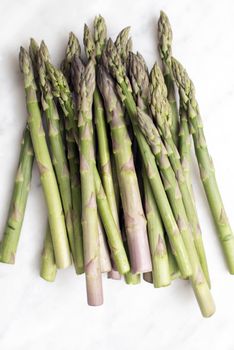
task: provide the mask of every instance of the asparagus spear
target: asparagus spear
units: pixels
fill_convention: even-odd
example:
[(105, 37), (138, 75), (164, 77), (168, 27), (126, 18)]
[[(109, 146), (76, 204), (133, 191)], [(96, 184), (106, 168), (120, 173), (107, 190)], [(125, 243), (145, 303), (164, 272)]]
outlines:
[(187, 73), (180, 63), (173, 58), (172, 63), (173, 75), (180, 91), (181, 102), (187, 112), (188, 123), (192, 134), (197, 159), (200, 171), (200, 175), (213, 217), (219, 236), (230, 273), (234, 275), (234, 236), (227, 217), (217, 183), (213, 164), (209, 154), (203, 129), (203, 126), (197, 102), (195, 96), (195, 91), (194, 86)]
[(144, 272), (151, 271), (151, 266), (149, 246), (148, 244), (146, 228), (146, 222), (142, 206), (140, 195), (131, 148), (131, 143), (123, 116), (123, 109), (117, 97), (111, 80), (100, 66), (98, 77), (98, 85), (103, 97), (108, 119), (109, 125), (110, 123), (112, 144), (115, 160), (120, 188), (121, 197), (124, 214), (126, 230), (132, 270), (133, 273)]
[(29, 116), (28, 123), (33, 146), (40, 173), (41, 181), (48, 209), (48, 215), (55, 255), (56, 261), (57, 268), (65, 268), (69, 266), (71, 262), (65, 223), (59, 191), (45, 138), (45, 134), (42, 125), (41, 115), (37, 100), (36, 89), (31, 62), (27, 52), (24, 48), (20, 48), (20, 67), (24, 77), (24, 82), (26, 97), (26, 102)]
[(80, 164), (81, 187), (82, 209), (82, 222), (84, 249), (85, 269), (88, 304), (96, 306), (103, 304), (103, 298), (102, 283), (100, 267), (99, 234), (98, 236), (98, 220), (95, 189), (94, 174), (93, 170), (94, 162), (93, 128), (92, 123), (92, 109), (93, 95), (95, 87), (95, 70), (93, 62), (89, 61), (88, 65), (85, 68), (81, 84), (80, 93), (80, 100), (78, 114), (79, 142)]
[[(71, 92), (64, 76), (61, 71), (58, 70), (54, 67), (47, 61), (47, 68), (51, 83), (52, 83), (54, 96), (57, 96), (60, 104), (63, 110), (69, 125), (69, 130), (73, 130), (76, 141), (79, 146), (77, 131), (77, 126), (74, 122), (74, 117), (75, 111)], [(121, 269), (129, 271), (129, 266), (124, 257), (124, 251), (122, 242), (119, 234), (115, 224), (113, 220), (111, 220), (111, 211), (105, 195), (100, 198), (105, 200), (101, 202), (98, 200), (98, 208), (108, 239), (109, 246), (113, 255), (120, 256), (118, 264), (116, 259), (116, 265), (121, 267)], [(77, 94), (81, 95), (80, 82), (83, 78), (84, 71), (83, 70), (84, 66), (79, 58), (77, 56), (72, 65), (73, 69), (73, 84), (77, 92)], [(97, 182), (98, 177), (95, 176), (96, 193), (98, 193), (97, 189), (99, 189), (101, 194), (105, 193), (101, 183), (101, 181)], [(101, 208), (101, 203), (104, 203), (104, 210), (102, 206)], [(78, 100), (78, 109), (81, 103)], [(94, 165), (94, 175), (96, 170)]]
[(3, 237), (1, 244), (0, 254), (1, 258), (1, 262), (10, 264), (14, 264), (15, 260), (15, 256), (17, 249), (20, 234), (24, 216), (30, 185), (32, 173), (32, 169), (34, 156), (31, 142), (30, 133), (28, 127), (26, 127), (23, 137), (21, 146), (21, 150), (19, 158), (19, 163), (12, 195), (7, 221)]
[[(204, 276), (194, 244), (190, 227), (187, 217), (179, 187), (175, 175), (171, 166), (167, 152), (162, 142), (158, 131), (150, 117), (140, 109), (138, 109), (138, 121), (145, 136), (155, 156), (158, 165), (160, 169), (166, 191), (179, 228), (186, 248), (188, 253), (192, 269), (192, 273), (191, 280), (194, 291), (202, 313), (204, 317), (210, 317), (215, 311), (215, 306), (206, 280)], [(160, 106), (164, 106), (162, 102), (163, 97), (158, 92), (158, 103), (161, 103)], [(162, 107), (162, 113), (166, 113), (164, 107)]]
[(57, 271), (57, 269), (55, 261), (54, 250), (51, 236), (49, 224), (48, 224), (45, 238), (44, 242), (44, 246), (43, 250), (42, 255), (40, 270), (40, 276), (44, 279), (49, 282), (53, 282), (55, 279)]
[[(168, 259), (164, 236), (164, 231), (160, 215), (155, 202), (154, 198), (144, 166), (142, 166), (142, 174), (144, 189), (145, 211), (147, 219), (147, 224), (149, 241), (151, 253), (152, 266), (153, 268), (152, 279), (155, 287), (161, 287), (169, 285), (171, 280), (170, 276)], [(128, 71), (136, 103), (139, 108), (146, 110), (148, 109), (149, 79), (148, 72), (143, 58), (138, 56), (131, 52), (130, 51), (128, 62)], [(148, 279), (147, 275), (145, 279)]]
[[(159, 211), (172, 245), (173, 245), (176, 257), (182, 276), (185, 278), (191, 275), (191, 267), (187, 253), (180, 233), (169, 204), (155, 161), (154, 157), (143, 135), (138, 128), (136, 117), (137, 117), (137, 110), (135, 102), (132, 95), (132, 90), (129, 81), (128, 81), (124, 67), (121, 62), (120, 58), (112, 41), (109, 40), (105, 51), (102, 58), (103, 63), (111, 72), (116, 81), (116, 85), (119, 95), (123, 99), (133, 126), (134, 133), (137, 140), (138, 144), (144, 164)], [(112, 88), (112, 92), (114, 83), (110, 77), (105, 71), (106, 70), (99, 68), (99, 77), (98, 81), (100, 87), (101, 81), (106, 90), (107, 97), (109, 98), (108, 90)]]
[(169, 121), (171, 118), (171, 109), (167, 99), (167, 90), (162, 73), (158, 65), (156, 63), (151, 71), (150, 99), (151, 112), (157, 124), (161, 136), (168, 152), (168, 156), (176, 176), (182, 196), (187, 217), (190, 223), (195, 245), (203, 271), (209, 285), (210, 285), (210, 281), (206, 257), (198, 217), (193, 198), (191, 195), (191, 191), (186, 182), (181, 163), (179, 154), (173, 140), (169, 125)]
[[(112, 174), (112, 170), (110, 160), (110, 154), (108, 140), (107, 129), (105, 117), (105, 113), (102, 98), (99, 91), (96, 86), (94, 93), (94, 110), (95, 124), (97, 133), (98, 149), (98, 161), (100, 169), (100, 173), (106, 195), (111, 209), (112, 215), (115, 221), (119, 234), (120, 232), (119, 220), (116, 201), (113, 181)], [(92, 36), (87, 26), (85, 26), (84, 41), (85, 50), (88, 58), (92, 58), (98, 61), (100, 57), (104, 47), (106, 43), (106, 25), (104, 19), (100, 16), (96, 16), (94, 23), (94, 39)]]
[(39, 83), (41, 94), (42, 107), (45, 112), (48, 129), (49, 142), (52, 158), (52, 160), (59, 187), (65, 217), (65, 221), (70, 245), (73, 258), (75, 263), (75, 251), (73, 227), (72, 214), (72, 201), (70, 179), (70, 175), (66, 156), (63, 144), (62, 136), (60, 132), (59, 116), (51, 89), (51, 86), (48, 80), (46, 72), (45, 62), (50, 60), (48, 50), (44, 42), (42, 41), (39, 52), (38, 61)]
[(179, 117), (176, 100), (175, 95), (175, 90), (173, 78), (171, 70), (172, 40), (172, 31), (169, 20), (166, 14), (161, 10), (160, 17), (158, 23), (158, 42), (159, 40), (158, 48), (159, 52), (162, 62), (164, 79), (167, 87), (167, 95), (169, 103), (171, 107), (171, 124), (170, 128), (172, 135), (174, 143), (178, 145), (179, 121)]
[[(64, 123), (65, 127), (65, 131), (67, 151), (67, 156), (69, 165), (71, 184), (72, 206), (72, 213), (74, 236), (76, 271), (78, 274), (82, 274), (84, 272), (83, 239), (82, 235), (81, 216), (81, 190), (80, 185), (79, 162), (79, 156), (77, 146), (74, 135), (70, 120), (65, 117)], [(80, 55), (80, 48), (79, 41), (73, 33), (70, 33), (67, 47), (65, 57), (62, 63), (62, 68), (63, 72), (66, 77), (71, 87), (72, 85), (72, 73), (73, 69), (72, 67), (72, 63), (75, 57)], [(74, 120), (76, 119), (74, 115)]]

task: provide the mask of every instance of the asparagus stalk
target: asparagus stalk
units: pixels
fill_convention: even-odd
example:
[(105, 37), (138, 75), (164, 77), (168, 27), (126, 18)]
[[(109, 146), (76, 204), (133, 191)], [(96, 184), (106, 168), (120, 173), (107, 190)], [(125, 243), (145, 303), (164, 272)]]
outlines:
[(167, 96), (169, 103), (171, 107), (171, 123), (170, 128), (174, 143), (178, 145), (179, 121), (179, 117), (177, 105), (175, 95), (175, 88), (172, 74), (171, 70), (172, 40), (172, 31), (169, 20), (166, 14), (161, 10), (160, 17), (158, 23), (158, 43), (159, 41), (158, 48), (159, 52), (162, 62), (164, 79), (167, 87)]
[(130, 27), (126, 27), (119, 33), (115, 41), (115, 46), (119, 55), (121, 59), (123, 64), (126, 66), (129, 53), (132, 49), (132, 43), (131, 38), (129, 38)]
[(171, 116), (171, 110), (167, 98), (167, 90), (162, 73), (158, 65), (155, 64), (151, 72), (150, 97), (151, 112), (157, 124), (161, 137), (162, 137), (168, 153), (168, 156), (177, 179), (180, 191), (181, 192), (186, 214), (191, 226), (194, 241), (198, 256), (204, 273), (208, 283), (210, 286), (210, 281), (205, 251), (203, 243), (199, 221), (193, 198), (191, 195), (191, 191), (186, 182), (182, 166), (180, 161), (180, 157), (172, 137), (169, 125), (169, 121)]
[[(144, 166), (142, 166), (142, 174), (144, 189), (145, 213), (146, 213), (148, 233), (153, 271), (152, 274), (152, 279), (155, 287), (161, 287), (169, 285), (171, 280), (170, 276), (168, 259), (164, 236), (164, 231), (162, 223), (149, 182)], [(148, 109), (149, 81), (148, 72), (143, 58), (130, 52), (128, 62), (128, 71), (136, 103), (139, 108), (146, 110)], [(146, 276), (143, 276), (143, 278), (150, 279)]]
[[(149, 116), (139, 109), (138, 110), (138, 121), (145, 136), (155, 156), (158, 165), (160, 169), (166, 191), (175, 217), (187, 251), (188, 252), (192, 270), (192, 276), (190, 277), (195, 294), (202, 313), (204, 317), (209, 317), (215, 312), (215, 308), (212, 296), (210, 292), (209, 287), (203, 273), (197, 253), (195, 248), (189, 223), (187, 218), (185, 209), (179, 187), (168, 157), (167, 152), (161, 140), (159, 133), (152, 120)], [(157, 103), (160, 103), (160, 106), (165, 106), (167, 105), (162, 103), (163, 97), (158, 93), (157, 97), (158, 97)], [(164, 107), (162, 107), (162, 113), (166, 113)], [(157, 106), (157, 110), (159, 110), (159, 106)]]
[(211, 211), (219, 236), (220, 242), (221, 242), (230, 274), (234, 274), (234, 236), (226, 214), (220, 192), (216, 180), (214, 167), (210, 156), (208, 150), (203, 128), (203, 126), (197, 102), (195, 96), (195, 91), (194, 86), (187, 73), (180, 63), (173, 58), (172, 63), (173, 75), (180, 91), (181, 102), (187, 112), (188, 123), (192, 134), (197, 159), (200, 171), (200, 175)]
[[(116, 80), (116, 85), (119, 95), (123, 99), (133, 126), (135, 136), (137, 140), (138, 144), (144, 164), (159, 211), (174, 250), (176, 257), (182, 276), (185, 278), (191, 275), (191, 267), (186, 249), (185, 247), (166, 195), (155, 161), (154, 157), (143, 135), (138, 128), (136, 117), (137, 117), (137, 110), (135, 102), (132, 95), (132, 90), (129, 81), (128, 81), (124, 67), (121, 63), (120, 58), (112, 41), (109, 40), (102, 59), (103, 64), (109, 69)], [(99, 86), (103, 81), (102, 85), (106, 88), (107, 92), (114, 85), (113, 81), (103, 68), (99, 70)]]
[(133, 285), (140, 284), (141, 280), (141, 276), (138, 272), (138, 274), (134, 274), (130, 271), (124, 275), (124, 279), (126, 284), (131, 285)]
[(48, 129), (49, 142), (52, 158), (54, 168), (57, 179), (61, 197), (69, 241), (74, 262), (76, 258), (75, 250), (72, 215), (72, 200), (69, 169), (68, 168), (68, 164), (64, 148), (62, 136), (60, 132), (59, 116), (58, 112), (51, 89), (51, 86), (48, 80), (46, 72), (45, 62), (50, 60), (48, 50), (44, 42), (42, 41), (39, 52), (38, 60), (39, 82), (41, 94), (42, 106), (45, 113)]
[(135, 169), (131, 147), (131, 143), (125, 123), (124, 118), (124, 113), (121, 105), (116, 95), (111, 79), (105, 74), (104, 70), (100, 68), (98, 76), (98, 84), (103, 97), (106, 110), (108, 114), (108, 123), (110, 124), (112, 144), (117, 171), (121, 197), (124, 214), (126, 230), (132, 270), (133, 273), (144, 272), (151, 271), (151, 266), (149, 246), (148, 244), (146, 228), (146, 222), (142, 206), (141, 200)]
[[(107, 131), (104, 108), (102, 98), (99, 91), (96, 86), (94, 93), (94, 119), (97, 133), (98, 149), (98, 162), (100, 170), (100, 173), (103, 185), (111, 210), (114, 220), (119, 232), (120, 232), (119, 221), (116, 201), (115, 196), (113, 180), (112, 175), (112, 170), (110, 160), (110, 153), (109, 148)], [(104, 19), (100, 16), (96, 16), (94, 23), (94, 39), (87, 25), (85, 26), (84, 37), (84, 44), (87, 57), (96, 61), (98, 61), (100, 57), (104, 47), (106, 43), (106, 25)]]
[(102, 283), (100, 265), (100, 252), (98, 228), (98, 220), (94, 176), (93, 168), (95, 163), (94, 156), (93, 134), (92, 117), (92, 109), (93, 95), (95, 87), (95, 70), (93, 62), (89, 61), (88, 65), (85, 68), (81, 84), (80, 93), (80, 101), (78, 113), (79, 142), (80, 162), (81, 189), (82, 207), (82, 222), (84, 249), (85, 269), (88, 304), (96, 306), (103, 304), (103, 298)]
[(28, 121), (29, 128), (36, 159), (39, 168), (42, 186), (43, 188), (48, 210), (48, 215), (55, 255), (56, 261), (57, 268), (65, 268), (69, 266), (71, 262), (65, 223), (59, 191), (45, 138), (45, 134), (42, 125), (41, 115), (37, 100), (36, 89), (31, 62), (28, 54), (25, 49), (21, 48), (20, 51), (20, 67), (24, 77), (24, 82), (26, 97), (26, 102), (29, 116)]
[(14, 264), (19, 239), (22, 225), (29, 191), (32, 173), (32, 169), (34, 156), (31, 142), (30, 133), (28, 127), (26, 127), (23, 137), (21, 145), (21, 150), (19, 158), (19, 163), (12, 195), (7, 221), (2, 241), (0, 250), (1, 262), (10, 264)]
[[(65, 118), (64, 123), (65, 127), (65, 131), (67, 151), (67, 156), (69, 165), (71, 185), (72, 205), (72, 210), (73, 228), (74, 234), (75, 256), (75, 262), (76, 272), (81, 275), (84, 271), (84, 265), (83, 242), (82, 232), (81, 217), (81, 190), (80, 185), (79, 162), (79, 156), (77, 146), (74, 135), (69, 118)], [(70, 33), (67, 47), (65, 57), (62, 63), (62, 70), (68, 81), (71, 87), (73, 82), (72, 75), (72, 63), (76, 56), (80, 56), (80, 48), (79, 41), (73, 33)]]
[(45, 237), (43, 250), (42, 254), (40, 270), (40, 274), (41, 278), (42, 278), (49, 282), (53, 282), (54, 281), (56, 277), (57, 269), (55, 260), (53, 244), (51, 236), (50, 229), (49, 225), (48, 225)]

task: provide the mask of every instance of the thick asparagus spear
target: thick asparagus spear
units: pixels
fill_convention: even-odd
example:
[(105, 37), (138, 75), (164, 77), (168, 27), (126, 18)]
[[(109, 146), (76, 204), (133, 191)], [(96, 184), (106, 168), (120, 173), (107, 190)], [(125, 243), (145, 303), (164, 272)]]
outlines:
[(72, 200), (70, 179), (70, 175), (62, 138), (60, 131), (59, 116), (58, 112), (51, 89), (51, 86), (48, 80), (46, 72), (45, 62), (50, 60), (48, 50), (44, 42), (42, 41), (39, 52), (38, 61), (39, 83), (41, 94), (42, 107), (45, 112), (46, 120), (48, 128), (48, 132), (49, 142), (53, 164), (59, 187), (65, 218), (68, 236), (72, 254), (75, 263), (75, 251), (73, 227), (72, 214)]
[(217, 183), (213, 164), (209, 154), (203, 129), (203, 126), (197, 102), (195, 96), (195, 91), (194, 86), (187, 73), (180, 63), (173, 58), (172, 63), (173, 74), (180, 91), (181, 102), (187, 112), (189, 127), (192, 134), (197, 159), (200, 171), (200, 175), (213, 217), (219, 236), (230, 273), (234, 275), (234, 236), (227, 217)]
[(203, 243), (199, 221), (193, 198), (191, 194), (191, 191), (187, 184), (181, 163), (179, 154), (173, 140), (169, 125), (169, 122), (171, 118), (171, 109), (167, 97), (167, 90), (162, 73), (158, 65), (156, 63), (151, 71), (150, 80), (151, 81), (150, 88), (150, 100), (151, 112), (156, 122), (158, 129), (166, 147), (168, 154), (168, 156), (177, 179), (182, 196), (186, 214), (191, 226), (194, 241), (198, 256), (204, 273), (208, 283), (210, 286), (210, 281), (205, 251)]
[[(138, 121), (145, 136), (155, 156), (158, 165), (160, 169), (166, 191), (179, 228), (186, 248), (188, 253), (192, 269), (192, 273), (191, 280), (194, 291), (202, 313), (204, 317), (210, 317), (215, 311), (215, 306), (205, 277), (203, 273), (197, 253), (192, 237), (190, 226), (187, 218), (185, 209), (179, 187), (168, 157), (167, 152), (162, 142), (159, 134), (151, 118), (145, 113), (138, 108)], [(163, 99), (158, 93), (158, 102)], [(162, 107), (162, 114), (164, 111), (164, 107)], [(163, 106), (162, 102), (160, 106)]]
[(56, 276), (57, 270), (55, 259), (54, 252), (53, 244), (51, 236), (49, 224), (48, 224), (45, 238), (41, 261), (40, 272), (40, 276), (44, 279), (49, 282), (53, 282), (54, 281)]
[[(73, 130), (74, 136), (78, 145), (80, 144), (77, 133), (78, 131), (77, 125), (74, 122), (74, 117), (75, 111), (71, 92), (64, 76), (61, 71), (58, 70), (54, 67), (47, 61), (47, 67), (49, 76), (51, 81), (53, 85), (53, 90), (54, 96), (57, 96), (60, 104), (63, 110), (65, 115), (68, 122), (69, 130)], [(121, 269), (129, 271), (129, 266), (124, 257), (124, 251), (123, 246), (121, 243), (120, 235), (116, 233), (117, 229), (113, 220), (111, 222), (111, 215), (109, 214), (106, 215), (106, 209), (110, 214), (111, 212), (108, 201), (104, 195), (105, 202), (98, 202), (98, 208), (108, 239), (109, 246), (113, 255), (120, 256), (119, 262), (115, 264), (121, 266)], [(83, 78), (84, 71), (83, 70), (84, 66), (78, 56), (73, 62), (73, 84), (77, 92), (77, 96), (81, 94), (80, 86), (80, 82)], [(95, 184), (96, 188), (99, 188), (101, 193), (105, 193), (103, 188), (101, 182), (97, 183), (97, 177), (95, 177)], [(100, 203), (105, 203), (104, 211), (102, 207), (101, 209)], [(81, 103), (78, 100), (78, 109)], [(94, 168), (95, 171), (95, 165)]]
[(27, 109), (29, 114), (28, 123), (33, 146), (37, 163), (39, 168), (41, 181), (48, 209), (48, 216), (53, 243), (57, 268), (65, 268), (69, 266), (71, 262), (65, 223), (59, 191), (48, 149), (42, 124), (41, 115), (37, 100), (36, 89), (31, 62), (28, 54), (25, 49), (21, 48), (20, 51), (20, 67), (24, 77), (24, 84), (25, 88)]
[(132, 43), (131, 38), (129, 38), (130, 27), (126, 27), (119, 33), (115, 41), (115, 46), (119, 55), (121, 58), (123, 64), (126, 66), (129, 53), (132, 49)]
[(10, 264), (14, 264), (15, 260), (15, 256), (17, 248), (22, 225), (29, 191), (32, 173), (32, 169), (34, 156), (31, 142), (30, 133), (28, 127), (26, 127), (23, 137), (21, 145), (21, 150), (19, 158), (19, 163), (12, 195), (7, 221), (2, 241), (0, 250), (1, 262)]
[[(147, 221), (147, 225), (153, 271), (152, 276), (153, 282), (155, 287), (161, 287), (169, 285), (171, 280), (170, 276), (168, 259), (164, 236), (164, 231), (160, 215), (157, 207), (155, 201), (144, 166), (142, 166), (141, 171), (143, 180), (144, 192), (145, 210)], [(128, 71), (132, 87), (135, 100), (138, 107), (146, 111), (148, 109), (149, 79), (148, 72), (143, 58), (134, 54), (135, 53), (130, 52), (128, 62)]]
[[(182, 238), (172, 212), (156, 165), (154, 156), (151, 151), (143, 135), (140, 131), (137, 124), (137, 108), (132, 95), (132, 90), (129, 81), (128, 81), (124, 67), (121, 63), (121, 60), (112, 41), (109, 40), (102, 59), (103, 63), (111, 72), (116, 81), (116, 85), (119, 95), (123, 99), (133, 126), (135, 136), (137, 140), (138, 144), (144, 164), (159, 211), (172, 245), (173, 245), (175, 254), (182, 276), (185, 278), (191, 275), (191, 267), (186, 249), (185, 248)], [(102, 82), (103, 87), (105, 87), (108, 98), (110, 97), (108, 91), (112, 92), (114, 83), (104, 70), (100, 68), (99, 71), (99, 86)]]
[(171, 123), (170, 128), (172, 135), (174, 143), (178, 145), (179, 121), (179, 117), (177, 105), (175, 95), (175, 90), (173, 78), (171, 70), (172, 40), (172, 31), (169, 20), (166, 14), (161, 10), (160, 17), (158, 23), (158, 48), (161, 59), (162, 60), (163, 72), (164, 77), (167, 88), (167, 95), (171, 108)]
[[(79, 157), (78, 150), (73, 131), (69, 118), (64, 117), (64, 121), (67, 152), (67, 156), (69, 165), (71, 185), (72, 205), (72, 210), (73, 228), (74, 234), (75, 256), (76, 256), (75, 260), (76, 272), (81, 275), (84, 271), (83, 241), (81, 219), (81, 191), (80, 184), (79, 161)], [(80, 55), (80, 48), (79, 41), (73, 33), (70, 33), (67, 47), (65, 57), (62, 63), (62, 68), (63, 72), (67, 79), (71, 87), (73, 87), (72, 80), (72, 64), (74, 57)]]
[[(119, 220), (116, 201), (113, 181), (112, 174), (112, 170), (110, 160), (110, 154), (108, 140), (107, 129), (105, 117), (105, 113), (102, 98), (99, 91), (96, 86), (94, 93), (94, 119), (96, 128), (98, 145), (98, 162), (100, 170), (100, 173), (104, 189), (111, 209), (112, 214), (119, 232), (120, 234)], [(92, 36), (88, 27), (89, 26), (85, 26), (84, 37), (84, 43), (86, 54), (90, 60), (92, 58), (96, 61), (98, 61), (101, 54), (106, 43), (106, 25), (103, 17), (99, 16), (95, 18), (94, 25), (94, 39)]]
[(118, 176), (121, 197), (124, 214), (127, 238), (130, 256), (131, 266), (133, 273), (151, 271), (151, 266), (149, 246), (148, 244), (146, 228), (146, 222), (141, 202), (141, 200), (135, 169), (131, 147), (131, 143), (123, 116), (125, 116), (121, 105), (116, 95), (111, 79), (104, 73), (103, 69), (100, 68), (98, 76), (98, 84), (103, 97), (108, 119), (109, 125), (110, 123), (112, 144)]

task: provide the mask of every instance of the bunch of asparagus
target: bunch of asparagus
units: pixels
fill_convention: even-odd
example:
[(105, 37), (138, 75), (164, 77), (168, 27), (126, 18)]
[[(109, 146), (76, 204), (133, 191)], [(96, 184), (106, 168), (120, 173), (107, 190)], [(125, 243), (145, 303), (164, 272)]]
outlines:
[(168, 286), (175, 278), (189, 279), (203, 316), (209, 318), (216, 310), (210, 290), (210, 280), (206, 256), (194, 198), (190, 167), (191, 141), (193, 141), (200, 174), (230, 273), (234, 275), (234, 237), (227, 218), (215, 177), (214, 168), (207, 148), (200, 114), (193, 84), (184, 68), (172, 55), (172, 31), (166, 14), (161, 12), (158, 24), (158, 45), (162, 70), (156, 62), (150, 73), (142, 55), (132, 51), (132, 41), (129, 35), (129, 28), (123, 29), (114, 42), (107, 38), (106, 24), (101, 15), (95, 18), (92, 32), (86, 24), (84, 30), (85, 59), (81, 54), (81, 48), (76, 36), (71, 32), (64, 59), (59, 70), (52, 64), (48, 49), (42, 40), (40, 47), (32, 38), (28, 51), (21, 47), (19, 59), (24, 81), (28, 118), (23, 137), (19, 163), (7, 222), (0, 250), (1, 261), (10, 264), (14, 263), (30, 185), (34, 155), (39, 170), (41, 182), (48, 211), (48, 222), (41, 262), (40, 276), (48, 281), (54, 281), (58, 269), (67, 268), (73, 262), (77, 274), (85, 273), (88, 305), (99, 305), (103, 304), (102, 273), (107, 272), (109, 278), (120, 279), (123, 274), (126, 284), (139, 284), (142, 278), (157, 288)]

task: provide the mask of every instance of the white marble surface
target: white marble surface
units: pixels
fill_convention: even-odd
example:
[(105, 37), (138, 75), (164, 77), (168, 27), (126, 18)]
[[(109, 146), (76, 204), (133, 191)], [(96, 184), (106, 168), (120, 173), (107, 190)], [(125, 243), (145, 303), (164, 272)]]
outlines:
[[(210, 319), (202, 319), (191, 289), (185, 282), (177, 281), (170, 288), (155, 290), (147, 282), (133, 288), (117, 281), (104, 280), (105, 303), (103, 307), (93, 308), (87, 306), (84, 278), (75, 276), (72, 269), (59, 272), (55, 283), (49, 284), (38, 277), (39, 262), (46, 222), (46, 211), (36, 166), (33, 173), (33, 180), (15, 266), (0, 265), (0, 350), (66, 350), (89, 350), (93, 349), (126, 350), (169, 350), (202, 350), (209, 347), (213, 350), (232, 350), (234, 346), (233, 334), (234, 314), (234, 278), (227, 272), (215, 231), (200, 183), (195, 181), (197, 202), (207, 253), (212, 281), (212, 290), (217, 306), (217, 313)], [(32, 36), (39, 40), (44, 39), (49, 46), (55, 63), (59, 63), (63, 55), (69, 31), (73, 30), (81, 39), (84, 20), (90, 25), (94, 15), (101, 13), (106, 19), (110, 35), (115, 36), (122, 27), (131, 24), (134, 48), (140, 51), (151, 67), (156, 57), (156, 23), (160, 9), (164, 9), (169, 15), (174, 31), (174, 53), (185, 65), (194, 81), (204, 121), (208, 142), (216, 167), (217, 175), (231, 223), (234, 227), (233, 203), (234, 187), (233, 137), (234, 121), (234, 43), (233, 39), (234, 25), (234, 2), (206, 0), (189, 1), (183, 0), (178, 1), (86, 0), (49, 1), (45, 0), (0, 0), (0, 98), (1, 104), (0, 145), (0, 230), (2, 235), (19, 151), (19, 144), (26, 117), (21, 77), (18, 68), (18, 51), (20, 45), (28, 45), (28, 39)], [(194, 164), (194, 176), (199, 175)]]

